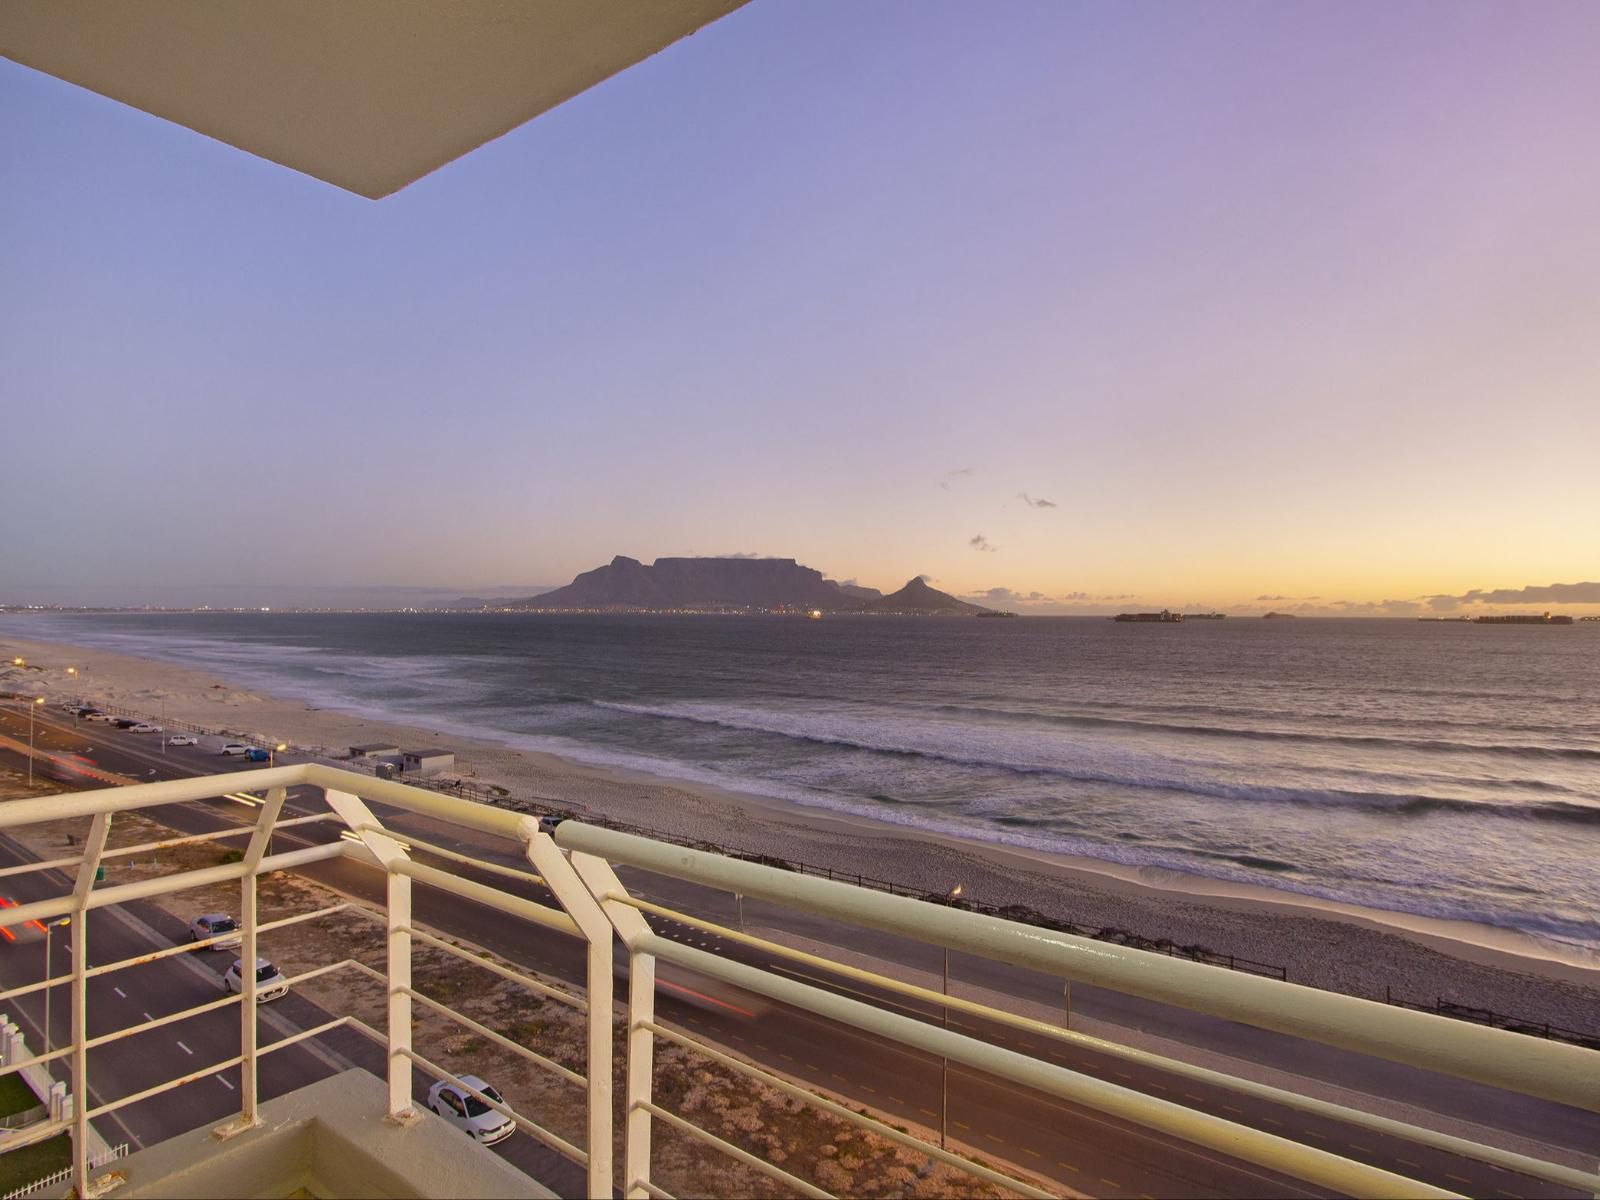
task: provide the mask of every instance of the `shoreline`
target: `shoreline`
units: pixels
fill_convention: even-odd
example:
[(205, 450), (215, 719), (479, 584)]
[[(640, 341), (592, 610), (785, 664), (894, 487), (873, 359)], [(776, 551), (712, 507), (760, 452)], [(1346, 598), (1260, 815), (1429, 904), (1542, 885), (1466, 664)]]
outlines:
[[(413, 747), (445, 740), (458, 753), (457, 777), (507, 789), (514, 797), (552, 800), (641, 827), (872, 876), (893, 874), (898, 884), (943, 893), (959, 882), (969, 896), (990, 904), (1021, 904), (1087, 925), (1116, 927), (1286, 968), (1295, 982), (1382, 999), (1388, 986), (1405, 999), (1429, 1004), (1441, 997), (1595, 1034), (1600, 1003), (1600, 959), (1511, 930), (1339, 903), (1293, 892), (992, 842), (983, 842), (620, 766), (601, 766), (496, 741), (308, 703), (237, 686), (206, 670), (108, 651), (0, 635), (0, 663), (19, 655), (28, 661), (27, 681), (48, 697), (82, 696), (187, 723), (243, 732), (342, 757), (349, 745), (382, 739)], [(65, 674), (69, 664), (82, 671), (76, 679)]]

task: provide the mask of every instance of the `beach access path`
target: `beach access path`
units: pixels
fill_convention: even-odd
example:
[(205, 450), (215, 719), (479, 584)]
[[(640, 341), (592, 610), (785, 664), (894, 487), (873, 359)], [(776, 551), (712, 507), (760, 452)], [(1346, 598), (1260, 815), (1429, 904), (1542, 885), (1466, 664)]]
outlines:
[[(980, 1154), (999, 1155), (1076, 1187), (1107, 1195), (1310, 1195), (1308, 1189), (1052, 1100), (1000, 1088), (963, 1071), (951, 1073), (951, 1134)], [(1491, 1112), (1529, 1140), (1593, 1144), (1597, 1118), (1571, 1110), (1205, 1018), (1076, 987), (1072, 1007), (1102, 1035), (1110, 1031), (1101, 1014), (1132, 1004), (1123, 1015), (1185, 1043), (1223, 1040), (1245, 1060), (1304, 1065), (1355, 1090), (1382, 1091), (1446, 1115), (1446, 1124)], [(937, 1128), (937, 1115), (926, 1098), (938, 1095), (938, 1062), (783, 1009), (753, 1015), (677, 1003), (665, 993), (662, 1012), (679, 1025), (800, 1080), (910, 1123)], [(1483, 1166), (1290, 1111), (1003, 1030), (973, 1026), (969, 1031), (1084, 1071), (1416, 1176), (1484, 1195), (1562, 1195), (1561, 1190)], [(147, 738), (46, 718), (49, 740), (66, 749), (89, 749), (98, 764), (138, 778), (210, 773), (222, 764), (214, 745), (158, 751)], [(531, 942), (486, 911), (446, 896), (418, 897), (428, 922), (534, 968), (580, 982), (581, 956), (542, 937)], [(933, 949), (743, 902), (746, 926), (825, 944), (890, 967), (891, 974), (938, 972)], [(1013, 997), (1019, 1004), (1061, 1006), (1057, 982), (978, 960), (951, 956), (956, 993)], [(734, 899), (675, 881), (628, 872), (631, 890), (731, 927), (740, 919)], [(381, 895), (381, 879), (366, 868), (340, 862), (319, 881), (373, 902)], [(667, 927), (662, 932), (749, 962), (791, 972), (794, 965), (753, 953), (687, 927)], [(159, 810), (158, 820), (195, 832), (237, 819), (199, 804)], [(293, 797), (295, 811), (320, 810), (320, 798), (309, 794)], [(878, 1003), (905, 1005), (868, 989), (865, 995)], [(819, 982), (849, 992), (840, 980)], [(484, 847), (461, 847), (482, 856)]]

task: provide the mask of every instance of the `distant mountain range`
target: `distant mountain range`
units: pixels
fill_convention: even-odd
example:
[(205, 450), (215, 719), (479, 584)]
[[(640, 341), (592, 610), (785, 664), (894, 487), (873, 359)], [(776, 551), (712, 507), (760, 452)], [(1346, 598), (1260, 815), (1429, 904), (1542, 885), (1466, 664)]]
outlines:
[(985, 610), (927, 586), (919, 577), (888, 597), (873, 588), (838, 583), (791, 559), (704, 558), (660, 558), (648, 566), (635, 559), (618, 555), (608, 564), (578, 575), (570, 585), (525, 598), (492, 602), (493, 607), (527, 610), (583, 610), (644, 611), (754, 609), (758, 610), (793, 609), (839, 612), (972, 615)]

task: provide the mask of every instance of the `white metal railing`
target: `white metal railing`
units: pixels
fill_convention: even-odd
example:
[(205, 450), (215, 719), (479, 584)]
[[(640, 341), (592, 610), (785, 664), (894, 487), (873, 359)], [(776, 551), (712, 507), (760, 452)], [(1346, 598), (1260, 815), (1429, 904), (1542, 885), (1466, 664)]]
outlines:
[[(652, 1092), (656, 1039), (690, 1048), (725, 1068), (993, 1185), (1032, 1197), (1052, 1194), (1041, 1182), (1003, 1164), (988, 1165), (811, 1091), (769, 1064), (755, 1063), (656, 1017), (657, 961), (1025, 1088), (1035, 1090), (1345, 1195), (1454, 1196), (1438, 1186), (1062, 1066), (921, 1018), (672, 939), (651, 926), (650, 917), (673, 921), (776, 958), (889, 992), (947, 1014), (952, 1011), (1072, 1046), (1593, 1194), (1600, 1174), (1475, 1142), (1122, 1045), (786, 946), (629, 893), (614, 868), (625, 866), (1078, 981), (1599, 1112), (1600, 1053), (788, 872), (567, 820), (550, 836), (529, 816), (316, 764), (297, 765), (14, 801), (0, 806), (0, 830), (75, 817), (91, 822), (82, 855), (5, 869), (10, 878), (48, 869), (72, 873), (71, 891), (0, 910), (4, 926), (73, 917), (70, 974), (0, 992), (0, 1003), (61, 986), (72, 990), (69, 1043), (0, 1072), (66, 1059), (73, 1097), (88, 1097), (88, 1050), (208, 1011), (240, 1005), (239, 1053), (131, 1095), (69, 1106), (77, 1194), (95, 1195), (89, 1121), (220, 1070), (240, 1067), (239, 1116), (221, 1132), (231, 1135), (256, 1125), (261, 1056), (344, 1028), (362, 1033), (386, 1050), (388, 1114), (401, 1120), (413, 1113), (412, 1069), (467, 1086), (413, 1043), (413, 1012), (421, 1006), (585, 1093), (586, 1136), (582, 1147), (499, 1101), (477, 1094), (528, 1133), (586, 1169), (590, 1196), (660, 1197), (669, 1194), (652, 1172), (651, 1132), (662, 1124), (806, 1195), (827, 1195), (816, 1185), (668, 1109)], [(244, 971), (243, 993), (108, 1033), (88, 1037), (89, 980), (210, 945), (216, 938), (89, 967), (85, 913), (103, 907), (230, 880), (240, 888), (239, 957), (253, 964), (262, 933), (341, 913), (382, 923), (385, 933), (384, 971), (349, 959), (317, 966), (289, 983), (345, 970), (383, 982), (386, 1012), (382, 1031), (347, 1013), (264, 1046), (258, 1043), (255, 972)], [(582, 1073), (422, 992), (412, 985), (412, 950), (420, 942), (585, 1014), (587, 1032)], [(464, 949), (412, 920), (412, 890), (416, 882), (485, 905), (508, 919), (579, 940), (584, 948), (586, 986), (581, 995)], [(256, 884), (259, 874), (343, 858), (382, 872), (383, 912), (350, 901), (264, 923), (256, 918)], [(230, 796), (238, 801), (239, 827), (107, 850), (113, 814)], [(234, 837), (247, 839), (239, 861), (118, 885), (94, 886), (96, 869), (108, 858)], [(613, 951), (619, 940), (627, 967), (623, 1163), (613, 1163)], [(434, 821), (501, 841), (525, 868), (440, 844)], [(343, 828), (335, 840), (269, 853), (273, 833), (298, 826), (303, 835), (330, 821)], [(329, 811), (283, 819), (288, 788), (319, 788)], [(550, 904), (505, 891), (483, 877), (547, 889)], [(405, 829), (410, 815), (430, 819), (428, 841)]]

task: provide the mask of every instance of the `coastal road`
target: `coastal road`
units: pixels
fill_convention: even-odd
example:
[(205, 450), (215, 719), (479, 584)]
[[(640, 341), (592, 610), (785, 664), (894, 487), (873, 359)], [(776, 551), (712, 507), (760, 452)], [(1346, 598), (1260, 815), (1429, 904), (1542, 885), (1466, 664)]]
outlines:
[[(950, 1132), (977, 1151), (1001, 1155), (1080, 1190), (1105, 1195), (1313, 1195), (1313, 1190), (1038, 1094), (1023, 1092), (962, 1070), (950, 1072)], [(752, 1019), (711, 1007), (692, 1008), (663, 999), (663, 1015), (683, 1027), (818, 1086), (916, 1123), (938, 1127), (939, 1062), (777, 1005)], [(1486, 1167), (1299, 1114), (1051, 1043), (956, 1018), (951, 1025), (1079, 1070), (1475, 1195), (1564, 1196), (1561, 1190)], [(582, 961), (574, 942), (538, 936), (452, 897), (423, 895), (419, 888), (419, 917), (530, 966), (580, 982)], [(130, 775), (205, 773), (218, 758), (175, 748), (161, 756), (140, 736), (96, 729), (90, 736), (69, 726), (55, 730), (64, 745), (89, 746), (99, 765)], [(674, 881), (642, 877), (629, 880), (630, 887), (687, 910), (730, 900), (697, 888), (698, 896), (672, 895), (686, 888)], [(378, 902), (382, 883), (376, 872), (339, 862), (327, 883)], [(667, 927), (663, 932), (760, 966), (792, 972), (793, 966), (711, 940), (696, 930)], [(185, 828), (235, 819), (196, 804), (162, 811), (158, 818)], [(867, 999), (899, 1007), (902, 1000), (866, 989)], [(849, 991), (843, 981), (818, 980), (825, 985)], [(923, 1009), (918, 1015), (934, 1021), (943, 1014)], [(320, 807), (320, 798), (307, 796), (303, 805)]]

